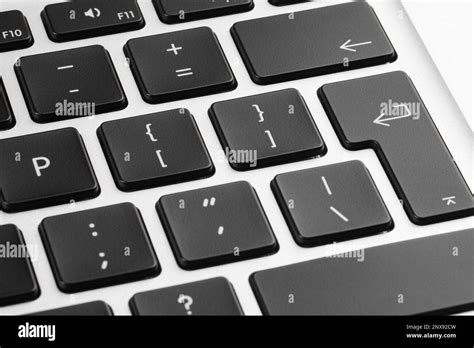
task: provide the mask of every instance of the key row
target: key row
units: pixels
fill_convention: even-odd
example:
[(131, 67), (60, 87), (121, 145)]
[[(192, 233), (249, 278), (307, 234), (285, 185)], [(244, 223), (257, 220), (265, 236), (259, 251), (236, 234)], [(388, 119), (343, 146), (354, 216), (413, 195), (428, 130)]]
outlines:
[[(410, 220), (416, 224), (423, 225), (474, 215), (474, 204), (471, 192), (409, 77), (400, 71), (375, 76), (329, 84), (318, 89), (318, 96), (343, 146), (350, 150), (370, 148), (375, 150)], [(96, 131), (117, 187), (124, 191), (132, 191), (209, 177), (215, 173), (214, 165), (192, 115), (185, 108), (107, 122)], [(313, 158), (325, 155), (327, 148), (301, 95), (294, 88), (214, 103), (209, 110), (209, 115), (223, 149), (219, 156), (224, 157), (234, 169), (244, 171)], [(1, 165), (8, 170), (0, 178), (2, 210), (9, 212), (26, 210), (98, 196), (100, 190), (80, 136), (73, 128), (0, 140)], [(59, 148), (56, 144), (71, 144)]]
[[(250, 275), (249, 281), (263, 315), (413, 315), (417, 314), (448, 315), (474, 310), (474, 298), (471, 279), (473, 270), (472, 257), (474, 245), (472, 236), (474, 230), (470, 229), (381, 246), (341, 253), (332, 253), (323, 258), (267, 270), (258, 271)], [(220, 277), (137, 293), (128, 301), (132, 315), (177, 315), (186, 316), (209, 315), (244, 315), (237, 296), (231, 283), (225, 278)], [(41, 316), (60, 315), (114, 315), (111, 307), (102, 300), (28, 314)], [(5, 304), (3, 296), (13, 289), (25, 296), (21, 291), (29, 291), (37, 297), (40, 293), (35, 280), (26, 281), (20, 271), (15, 279), (17, 288), (10, 282), (0, 288), (0, 306)], [(16, 259), (6, 261), (20, 269)], [(25, 269), (31, 266), (28, 261), (22, 264)], [(0, 232), (0, 242), (4, 235)]]
[[(281, 15), (236, 23), (230, 31), (253, 81), (258, 84), (267, 84), (366, 67), (391, 62), (396, 59), (396, 53), (371, 7), (365, 3), (350, 3), (304, 11), (291, 16)], [(121, 110), (127, 106), (127, 100), (108, 52), (100, 45), (79, 48), (22, 57), (15, 63), (15, 69), (31, 118), (38, 123), (51, 122)], [(237, 87), (237, 82), (215, 33), (207, 26), (133, 39), (125, 43), (124, 52), (142, 96), (146, 102), (154, 104), (230, 91)], [(84, 3), (60, 3), (61, 13), (71, 6), (86, 6)], [(345, 23), (343, 32), (337, 25), (341, 20)], [(268, 59), (269, 51), (273, 52), (272, 59)], [(51, 87), (46, 94), (43, 86)], [(118, 7), (123, 0), (115, 2)], [(316, 28), (312, 23), (319, 23)], [(362, 44), (358, 41), (368, 40)], [(104, 13), (104, 21), (108, 18)]]

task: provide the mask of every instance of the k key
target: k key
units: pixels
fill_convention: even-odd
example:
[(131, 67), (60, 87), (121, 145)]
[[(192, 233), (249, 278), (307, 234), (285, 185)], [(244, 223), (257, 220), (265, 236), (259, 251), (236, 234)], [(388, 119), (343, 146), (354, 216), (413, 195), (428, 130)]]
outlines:
[(473, 196), (436, 127), (427, 109), (409, 77), (404, 72), (394, 72), (385, 74), (329, 84), (319, 89), (318, 94), (343, 146), (350, 150), (357, 150), (371, 148), (375, 150), (410, 219), (416, 224), (423, 225), (474, 215)]

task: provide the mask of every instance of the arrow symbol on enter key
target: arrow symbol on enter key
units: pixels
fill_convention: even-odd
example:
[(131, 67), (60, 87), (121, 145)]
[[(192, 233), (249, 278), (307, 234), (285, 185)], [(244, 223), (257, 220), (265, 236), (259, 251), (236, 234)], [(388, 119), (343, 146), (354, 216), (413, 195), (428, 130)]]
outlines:
[(361, 43), (357, 43), (351, 44), (352, 40), (350, 38), (349, 40), (344, 43), (344, 44), (340, 46), (340, 49), (349, 51), (353, 52), (357, 52), (357, 50), (353, 48), (355, 47), (364, 46), (364, 45), (368, 45), (372, 44), (372, 41), (363, 42)]

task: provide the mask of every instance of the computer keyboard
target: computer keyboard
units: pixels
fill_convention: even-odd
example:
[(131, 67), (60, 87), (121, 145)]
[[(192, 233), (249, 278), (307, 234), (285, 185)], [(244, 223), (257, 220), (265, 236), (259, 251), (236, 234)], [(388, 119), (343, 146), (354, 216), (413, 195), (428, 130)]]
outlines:
[(453, 314), (474, 310), (473, 255), (472, 134), (398, 0), (381, 1), (153, 0), (5, 1), (0, 6), (0, 231), (0, 315), (144, 315)]

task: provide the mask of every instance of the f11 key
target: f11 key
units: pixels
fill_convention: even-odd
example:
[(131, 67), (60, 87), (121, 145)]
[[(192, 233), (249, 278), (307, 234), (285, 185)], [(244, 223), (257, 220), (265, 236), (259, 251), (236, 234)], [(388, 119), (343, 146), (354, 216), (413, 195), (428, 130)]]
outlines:
[(116, 0), (112, 1), (90, 0), (84, 0), (82, 1), (71, 1), (48, 5), (41, 14), (42, 19), (49, 37), (53, 41), (58, 42), (62, 42), (87, 38), (141, 29), (146, 24), (136, 0)]

